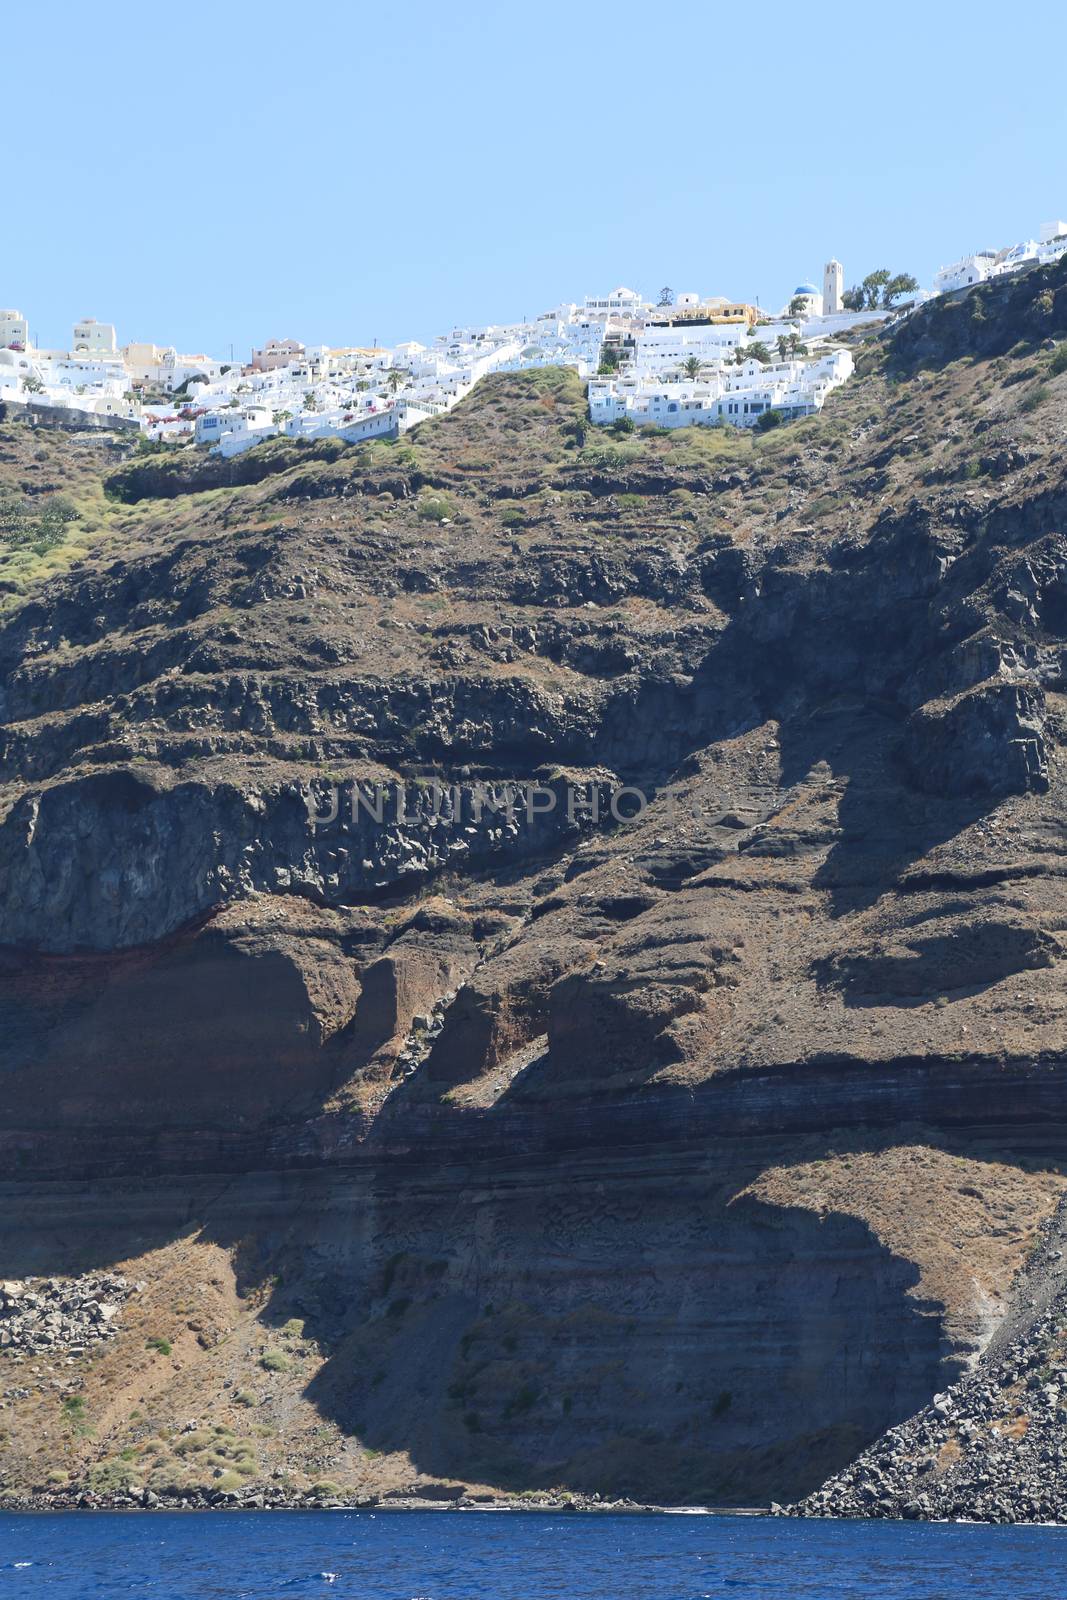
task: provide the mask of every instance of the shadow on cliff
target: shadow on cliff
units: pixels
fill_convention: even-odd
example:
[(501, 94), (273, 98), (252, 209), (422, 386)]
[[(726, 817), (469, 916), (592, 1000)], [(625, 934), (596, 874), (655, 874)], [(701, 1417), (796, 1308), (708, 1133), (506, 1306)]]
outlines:
[(919, 1275), (911, 1264), (894, 1259), (862, 1223), (746, 1203), (722, 1210), (710, 1238), (684, 1204), (659, 1193), (642, 1212), (646, 1229), (658, 1209), (658, 1244), (635, 1251), (625, 1220), (634, 1200), (598, 1201), (569, 1225), (582, 1236), (564, 1253), (539, 1218), (504, 1219), (491, 1259), (479, 1262), (476, 1294), (462, 1259), (470, 1240), (440, 1241), (441, 1257), (401, 1264), (362, 1322), (341, 1338), (308, 1393), (322, 1411), (376, 1451), (406, 1451), (419, 1472), (518, 1489), (562, 1485), (573, 1490), (655, 1499), (738, 1502), (800, 1495), (851, 1458), (862, 1445), (926, 1401), (942, 1378), (939, 1319), (908, 1295)]
[(856, 1218), (771, 1205), (743, 1192), (764, 1162), (732, 1160), (729, 1175), (693, 1155), (680, 1163), (647, 1159), (617, 1171), (513, 1165), (505, 1184), (496, 1172), (412, 1181), (374, 1197), (382, 1228), (356, 1245), (344, 1213), (316, 1201), (299, 1236), (228, 1229), (224, 1217), (207, 1221), (204, 1234), (233, 1251), (240, 1285), (276, 1284), (261, 1317), (275, 1327), (297, 1316), (328, 1355), (306, 1392), (319, 1411), (374, 1453), (405, 1452), (419, 1474), (516, 1489), (553, 1487), (654, 1500), (747, 1503), (803, 1495), (891, 1424), (910, 1414), (957, 1373), (943, 1345), (939, 1309), (915, 1297), (918, 1270), (889, 1250)]
[(992, 794), (946, 797), (923, 794), (908, 782), (900, 761), (901, 717), (867, 704), (859, 709), (822, 708), (808, 717), (783, 720), (779, 729), (783, 789), (800, 782), (822, 762), (843, 785), (837, 810), (837, 836), (811, 882), (828, 893), (831, 914), (840, 918), (869, 907), (883, 895), (894, 890), (911, 866), (994, 810), (1001, 797)]
[[(327, 1358), (304, 1392), (319, 1411), (372, 1452), (405, 1452), (419, 1474), (517, 1489), (553, 1487), (655, 1500), (748, 1503), (801, 1496), (956, 1376), (959, 1361), (943, 1340), (941, 1308), (917, 1298), (917, 1266), (893, 1253), (856, 1217), (772, 1204), (745, 1191), (783, 1153), (783, 1143), (763, 1140), (623, 1155), (590, 1152), (431, 1167), (415, 1161), (366, 1173), (247, 1174), (229, 1180), (109, 1185), (94, 1207), (85, 1193), (74, 1224), (69, 1206), (6, 1220), (2, 1271), (11, 1276), (59, 1274), (114, 1264), (188, 1233), (228, 1251), (240, 1294), (268, 1290), (260, 1321), (275, 1330), (297, 1317)], [(860, 1130), (804, 1139), (805, 1164), (871, 1148), (870, 1135)]]

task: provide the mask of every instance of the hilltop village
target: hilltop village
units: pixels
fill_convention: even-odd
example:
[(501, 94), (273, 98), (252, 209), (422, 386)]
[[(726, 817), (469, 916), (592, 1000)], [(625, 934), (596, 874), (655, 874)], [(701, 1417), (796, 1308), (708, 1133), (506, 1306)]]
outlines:
[(1067, 250), (1067, 222), (1044, 224), (1038, 237), (1003, 250), (974, 252), (936, 273), (934, 290), (922, 290), (910, 275), (875, 272), (847, 291), (840, 261), (827, 262), (821, 287), (802, 281), (779, 312), (772, 315), (752, 303), (662, 289), (654, 301), (628, 288), (552, 307), (531, 321), (451, 328), (427, 346), (412, 340), (390, 348), (307, 345), (294, 338), (270, 339), (244, 363), (135, 341), (120, 347), (114, 326), (88, 317), (75, 324), (67, 351), (35, 347), (27, 318), (17, 311), (0, 311), (0, 403), (10, 415), (67, 427), (104, 427), (134, 432), (159, 445), (194, 443), (229, 457), (275, 434), (304, 440), (334, 435), (348, 442), (400, 435), (426, 418), (449, 411), (487, 374), (563, 364), (587, 381), (590, 420), (602, 426), (722, 426), (766, 428), (821, 410), (828, 394), (851, 377), (854, 359), (840, 336), (860, 323), (904, 316), (936, 294), (960, 294), (988, 278), (1056, 259)]

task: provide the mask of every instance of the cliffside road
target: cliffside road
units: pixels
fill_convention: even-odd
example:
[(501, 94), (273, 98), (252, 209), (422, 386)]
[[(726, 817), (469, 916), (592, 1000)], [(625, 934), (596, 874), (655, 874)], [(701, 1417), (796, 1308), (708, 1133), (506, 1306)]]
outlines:
[(134, 1285), (108, 1338), (5, 1347), (0, 1312), (0, 1486), (16, 1501), (118, 1496), (138, 1505), (549, 1494), (651, 1502), (797, 1503), (809, 1511), (1045, 1517), (1059, 1464), (1062, 1207), (1067, 1189), (1067, 810), (1067, 262), (926, 305), (889, 334), (856, 339), (857, 376), (817, 416), (758, 436), (726, 429), (593, 433), (575, 375), (555, 369), (488, 378), (459, 407), (394, 444), (268, 443), (226, 463), (192, 450), (137, 454), (127, 440), (0, 426), (0, 1276), (21, 1285), (115, 1274)]

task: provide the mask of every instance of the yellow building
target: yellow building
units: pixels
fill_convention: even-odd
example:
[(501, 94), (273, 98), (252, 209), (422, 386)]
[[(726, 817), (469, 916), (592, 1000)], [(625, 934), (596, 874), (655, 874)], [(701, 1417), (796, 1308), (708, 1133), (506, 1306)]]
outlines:
[(650, 323), (668, 326), (691, 324), (700, 325), (715, 325), (746, 324), (749, 328), (754, 327), (759, 318), (758, 308), (745, 302), (732, 302), (723, 297), (710, 297), (700, 301), (694, 295), (682, 295), (674, 306), (658, 308), (648, 319)]

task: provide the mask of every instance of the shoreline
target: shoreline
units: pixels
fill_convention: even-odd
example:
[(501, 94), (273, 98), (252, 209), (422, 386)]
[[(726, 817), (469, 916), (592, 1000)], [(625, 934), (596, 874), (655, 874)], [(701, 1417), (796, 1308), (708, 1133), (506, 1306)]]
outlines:
[(437, 1513), (586, 1515), (772, 1517), (770, 1506), (692, 1506), (578, 1499), (520, 1501), (501, 1499), (489, 1501), (435, 1500), (413, 1497), (393, 1500), (362, 1497), (352, 1500), (269, 1500), (263, 1495), (241, 1500), (172, 1500), (161, 1497), (152, 1505), (141, 1504), (126, 1496), (97, 1496), (87, 1493), (60, 1497), (32, 1496), (0, 1503), (0, 1515), (43, 1515), (61, 1513), (152, 1515), (162, 1513), (207, 1514), (261, 1513), (266, 1512), (312, 1513), (321, 1512), (411, 1514)]

